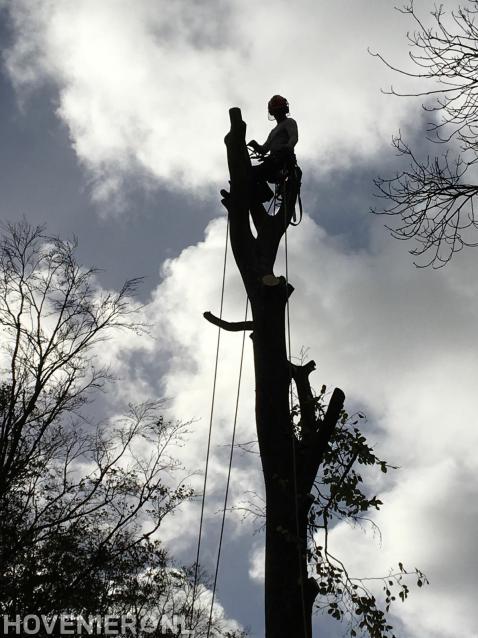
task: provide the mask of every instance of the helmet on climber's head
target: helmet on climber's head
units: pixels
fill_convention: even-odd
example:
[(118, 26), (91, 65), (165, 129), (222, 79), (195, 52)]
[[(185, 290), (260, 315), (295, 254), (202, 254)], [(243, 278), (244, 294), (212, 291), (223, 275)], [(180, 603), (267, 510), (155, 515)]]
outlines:
[(275, 95), (268, 101), (268, 114), (273, 118), (277, 116), (286, 115), (289, 111), (289, 104), (286, 98), (280, 95)]

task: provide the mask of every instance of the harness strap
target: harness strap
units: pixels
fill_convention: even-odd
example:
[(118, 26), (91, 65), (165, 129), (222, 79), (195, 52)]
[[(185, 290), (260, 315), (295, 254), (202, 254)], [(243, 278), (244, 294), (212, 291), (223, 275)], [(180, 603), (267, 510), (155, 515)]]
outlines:
[(299, 166), (296, 163), (295, 167), (295, 171), (297, 182), (297, 198), (299, 205), (299, 217), (298, 222), (295, 210), (295, 205), (294, 210), (291, 222), (290, 221), (291, 225), (295, 226), (299, 225), (302, 219), (303, 215), (303, 207), (301, 197), (301, 184), (302, 172)]

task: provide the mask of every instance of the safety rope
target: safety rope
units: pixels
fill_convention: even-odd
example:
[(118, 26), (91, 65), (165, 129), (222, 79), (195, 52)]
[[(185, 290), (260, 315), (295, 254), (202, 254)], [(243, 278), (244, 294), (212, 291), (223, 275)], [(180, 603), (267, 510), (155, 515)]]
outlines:
[(299, 217), (297, 221), (295, 210), (295, 202), (294, 205), (294, 210), (293, 219), (291, 219), (290, 224), (293, 226), (298, 226), (302, 220), (303, 214), (303, 206), (301, 196), (301, 186), (302, 172), (299, 166), (297, 164), (294, 169), (295, 173), (295, 178), (297, 181), (297, 199), (299, 206)]
[[(297, 468), (295, 435), (293, 429), (294, 426), (292, 413), (293, 405), (293, 401), (292, 378), (289, 387), (289, 409), (291, 417), (292, 438), (291, 436), (292, 446), (293, 484), (295, 515), (298, 556), (302, 612), (303, 618), (303, 626), (304, 638), (307, 638), (307, 616), (305, 602), (304, 581), (304, 577), (302, 565), (302, 551), (300, 539), (300, 529), (297, 486)], [(289, 289), (288, 247), (287, 228), (288, 224), (287, 213), (287, 199), (286, 182), (284, 182), (283, 200), (284, 206), (284, 224), (286, 285), (286, 310), (288, 359), (291, 366), (291, 331), (290, 326)]]
[[(210, 453), (212, 429), (216, 387), (218, 365), (220, 344), (221, 328), (218, 326), (218, 331), (214, 372), (209, 425), (204, 478), (199, 529), (197, 547), (191, 608), (191, 625), (193, 624), (194, 618), (194, 606), (198, 581), (198, 572), (204, 515), (206, 491), (208, 474)], [(219, 318), (222, 319), (224, 298), (226, 268), (228, 248), (229, 230), (229, 217), (227, 221), (225, 249), (224, 250), (224, 258)]]
[[(210, 634), (217, 582), (225, 523), (227, 505), (230, 483), (236, 431), (238, 412), (240, 393), (244, 354), (246, 332), (244, 329), (243, 333), (240, 360), (238, 380), (234, 418), (230, 451), (228, 471), (226, 485), (224, 501), (222, 512), (222, 518), (220, 534), (214, 579), (212, 596), (206, 638), (209, 638)], [(246, 295), (246, 307), (245, 311), (244, 322), (247, 321), (249, 299)]]

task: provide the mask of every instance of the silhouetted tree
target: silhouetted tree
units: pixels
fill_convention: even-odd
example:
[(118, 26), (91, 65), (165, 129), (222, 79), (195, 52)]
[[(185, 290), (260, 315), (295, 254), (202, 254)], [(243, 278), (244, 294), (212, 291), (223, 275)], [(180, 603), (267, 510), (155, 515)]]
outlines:
[[(227, 153), (231, 182), (230, 195), (223, 200), (229, 214), (231, 247), (250, 301), (253, 320), (243, 329), (252, 329), (256, 385), (256, 419), (259, 445), (265, 483), (266, 505), (265, 609), (266, 638), (278, 638), (285, 635), (310, 636), (312, 607), (317, 591), (316, 580), (308, 577), (307, 556), (307, 519), (312, 502), (310, 496), (316, 474), (343, 405), (344, 396), (341, 390), (335, 390), (325, 417), (318, 421), (313, 410), (309, 409), (310, 389), (308, 376), (314, 367), (313, 362), (305, 367), (290, 365), (286, 349), (285, 316), (287, 301), (294, 288), (283, 278), (271, 277), (280, 241), (291, 220), (297, 191), (291, 183), (276, 216), (268, 215), (263, 205), (254, 203), (251, 196), (251, 166), (245, 143), (246, 126), (237, 107), (230, 111), (231, 129), (226, 138)], [(298, 398), (306, 406), (299, 433), (294, 432), (289, 406), (289, 387), (293, 376), (297, 381)], [(253, 235), (250, 224), (250, 214), (258, 236)], [(221, 324), (226, 329), (231, 329), (231, 325)]]
[[(454, 254), (465, 246), (476, 246), (478, 242), (474, 232), (478, 226), (476, 211), (478, 188), (476, 169), (478, 158), (478, 83), (477, 79), (478, 49), (477, 0), (470, 0), (467, 4), (448, 14), (441, 4), (432, 11), (433, 26), (428, 26), (419, 16), (412, 3), (399, 10), (412, 17), (416, 29), (407, 35), (411, 46), (410, 57), (418, 69), (414, 72), (397, 68), (379, 54), (375, 54), (392, 70), (432, 85), (413, 94), (427, 98), (422, 108), (432, 116), (427, 133), (428, 140), (444, 146), (446, 150), (441, 155), (422, 157), (399, 135), (393, 138), (394, 147), (409, 165), (393, 177), (377, 179), (378, 195), (387, 201), (382, 208), (376, 208), (374, 212), (396, 216), (401, 220), (390, 229), (395, 237), (401, 239), (415, 239), (419, 246), (410, 251), (413, 255), (424, 256), (421, 265), (444, 266)], [(391, 89), (392, 94), (404, 95)]]
[(153, 571), (165, 584), (166, 554), (155, 536), (164, 517), (191, 494), (183, 484), (171, 486), (171, 472), (180, 467), (169, 451), (180, 442), (185, 425), (163, 420), (157, 402), (131, 406), (127, 414), (102, 423), (89, 422), (83, 408), (110, 377), (108, 369), (99, 364), (95, 352), (115, 329), (140, 330), (131, 297), (136, 281), (127, 282), (118, 293), (102, 293), (95, 281), (95, 270), (82, 268), (75, 258), (75, 246), (24, 223), (6, 226), (0, 245), (0, 361), (2, 378), (0, 388), (0, 613), (8, 615), (78, 613), (109, 613), (123, 601), (132, 606), (147, 602), (144, 596), (134, 597), (134, 584)]
[[(227, 210), (231, 245), (252, 309), (252, 321), (230, 322), (205, 312), (206, 319), (228, 331), (251, 330), (254, 353), (256, 400), (255, 408), (258, 442), (265, 484), (265, 638), (281, 638), (288, 636), (310, 638), (312, 634), (312, 612), (315, 600), (319, 595), (319, 606), (335, 618), (349, 620), (351, 636), (366, 632), (373, 638), (393, 636), (385, 614), (395, 597), (390, 588), (399, 586), (398, 597), (404, 600), (409, 591), (402, 578), (406, 573), (403, 566), (383, 580), (384, 601), (383, 610), (363, 579), (351, 578), (342, 562), (333, 555), (328, 546), (328, 530), (334, 520), (344, 518), (357, 522), (371, 509), (380, 507), (381, 502), (376, 497), (368, 498), (360, 487), (361, 477), (354, 468), (354, 463), (378, 466), (385, 472), (389, 466), (376, 457), (352, 419), (344, 411), (344, 393), (336, 387), (327, 406), (324, 402), (325, 386), (317, 397), (310, 388), (309, 375), (315, 368), (314, 361), (299, 366), (289, 361), (286, 345), (286, 308), (293, 288), (284, 276), (276, 277), (273, 272), (279, 244), (292, 219), (298, 187), (295, 173), (289, 176), (278, 211), (271, 216), (254, 198), (250, 162), (245, 141), (246, 125), (237, 107), (230, 110), (231, 128), (225, 139), (230, 176), (230, 193), (223, 191), (223, 203)], [(291, 406), (290, 392), (293, 381), (298, 404)], [(415, 571), (420, 586), (425, 581), (421, 572)], [(324, 546), (317, 543), (320, 535), (324, 540)], [(254, 236), (251, 227), (251, 218), (256, 232)]]

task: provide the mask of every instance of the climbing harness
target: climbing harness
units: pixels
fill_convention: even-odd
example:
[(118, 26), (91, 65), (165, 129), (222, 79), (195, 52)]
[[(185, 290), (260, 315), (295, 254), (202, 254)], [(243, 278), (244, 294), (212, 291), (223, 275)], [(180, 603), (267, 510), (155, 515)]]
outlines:
[[(297, 220), (295, 205), (294, 201), (294, 208), (291, 219), (289, 223), (293, 226), (298, 226), (302, 220), (303, 214), (303, 207), (301, 197), (301, 185), (302, 171), (296, 162), (292, 168), (285, 167), (281, 172), (279, 181), (275, 185), (275, 192), (270, 207), (274, 212), (271, 214), (277, 214), (283, 201), (287, 201), (285, 199), (288, 193), (289, 184), (291, 188), (296, 188), (296, 200), (299, 205), (299, 216)], [(295, 180), (295, 184), (291, 183)], [(284, 208), (286, 208), (286, 204), (284, 204)]]
[[(292, 163), (285, 161), (283, 166), (279, 171), (277, 178), (274, 183), (274, 194), (267, 208), (267, 213), (272, 216), (277, 214), (283, 201), (284, 194), (287, 194), (289, 185), (296, 188), (296, 201), (299, 205), (299, 215), (297, 219), (294, 201), (294, 209), (290, 223), (293, 227), (299, 225), (302, 219), (303, 213), (303, 207), (301, 197), (301, 187), (302, 171), (298, 165), (294, 154)], [(250, 153), (250, 158), (259, 162), (264, 161), (264, 156), (251, 148)]]

